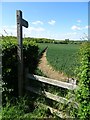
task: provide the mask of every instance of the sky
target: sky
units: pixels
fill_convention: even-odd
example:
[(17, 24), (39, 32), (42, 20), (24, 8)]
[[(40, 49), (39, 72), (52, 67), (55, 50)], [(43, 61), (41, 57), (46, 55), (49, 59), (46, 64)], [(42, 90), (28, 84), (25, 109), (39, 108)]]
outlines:
[(2, 29), (0, 30), (0, 34), (7, 35), (11, 35), (15, 36), (17, 35), (16, 16), (16, 10), (21, 10), (23, 15), (23, 19), (27, 20), (29, 24), (29, 26), (28, 28), (24, 28), (23, 26), (23, 37), (30, 37), (43, 38), (47, 38), (59, 40), (69, 39), (72, 40), (80, 40), (86, 37), (87, 37), (88, 31), (88, 2), (2, 2)]

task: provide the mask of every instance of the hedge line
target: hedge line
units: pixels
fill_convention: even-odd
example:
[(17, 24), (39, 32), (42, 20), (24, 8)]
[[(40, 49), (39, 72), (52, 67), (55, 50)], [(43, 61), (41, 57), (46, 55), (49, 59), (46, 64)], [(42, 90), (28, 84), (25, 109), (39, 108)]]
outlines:
[(80, 65), (76, 71), (77, 71), (78, 84), (78, 88), (74, 91), (75, 95), (75, 102), (79, 103), (78, 104), (78, 107), (76, 109), (74, 108), (72, 113), (73, 113), (72, 115), (73, 117), (78, 119), (81, 120), (88, 120), (90, 117), (90, 42), (86, 42), (82, 44), (80, 49), (79, 56)]
[[(3, 86), (4, 90), (3, 93), (3, 97), (4, 99), (7, 95), (9, 99), (10, 98), (12, 97), (10, 96), (17, 96), (18, 94), (18, 67), (17, 52), (17, 39), (12, 37), (3, 37), (3, 41), (1, 42), (0, 43), (2, 46), (2, 78), (3, 76), (2, 80), (3, 80), (5, 84)], [(31, 72), (32, 74), (35, 70), (37, 66), (38, 61), (37, 57), (38, 59), (38, 51), (39, 49), (36, 43), (34, 42), (32, 42), (25, 40), (23, 42), (23, 53), (24, 65), (24, 69), (25, 67), (29, 67), (30, 74)], [(13, 92), (12, 90), (13, 88)]]
[(88, 43), (83, 43), (80, 50), (80, 62), (81, 64), (79, 68), (78, 75), (77, 73), (78, 79), (78, 84), (79, 88), (75, 91), (76, 97), (77, 102), (78, 100), (79, 106), (77, 113), (77, 117), (81, 119), (86, 120), (90, 118), (90, 42), (86, 42)]

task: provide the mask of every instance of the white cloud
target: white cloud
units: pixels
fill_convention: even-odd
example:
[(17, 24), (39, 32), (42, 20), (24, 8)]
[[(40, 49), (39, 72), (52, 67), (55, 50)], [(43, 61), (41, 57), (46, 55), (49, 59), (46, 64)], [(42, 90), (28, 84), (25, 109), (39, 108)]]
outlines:
[(82, 28), (78, 26), (74, 25), (70, 28), (73, 30), (81, 30)]
[[(71, 40), (75, 40), (76, 38), (76, 40), (80, 39), (83, 35), (84, 32), (88, 33), (88, 28), (87, 30), (88, 26), (87, 25), (83, 27), (80, 27), (73, 25), (72, 28), (72, 31), (68, 31), (69, 32), (63, 33), (65, 32), (60, 33), (59, 31), (57, 32), (48, 30), (47, 28), (47, 31), (44, 27), (36, 26), (38, 27), (31, 25), (33, 26), (31, 26), (27, 28), (23, 27), (23, 36), (28, 37), (44, 38), (50, 38), (59, 40), (63, 40), (67, 39), (67, 38)], [(13, 26), (3, 26), (1, 31), (1, 27), (0, 30), (0, 35), (1, 33), (6, 36), (8, 32), (8, 35), (17, 36), (17, 30), (16, 25), (11, 25)], [(78, 33), (77, 29), (78, 30), (79, 29), (83, 30), (84, 31), (79, 31)], [(73, 30), (76, 30), (77, 31), (75, 31), (73, 31)], [(5, 33), (6, 30), (7, 33)]]
[(80, 40), (80, 39), (83, 35), (83, 33), (73, 32), (69, 32), (65, 33), (60, 33), (60, 38), (65, 39), (76, 40)]
[(73, 30), (84, 30), (90, 28), (90, 26), (86, 25), (87, 26), (82, 26), (82, 27), (78, 25), (74, 25), (70, 28)]
[(82, 23), (81, 22), (80, 18), (79, 20), (77, 20), (78, 23)]
[(48, 23), (48, 24), (53, 25), (57, 22), (54, 20), (50, 20)]
[(88, 25), (83, 28), (86, 29), (90, 28), (90, 25), (89, 27)]
[(69, 32), (71, 33), (67, 33), (64, 35), (76, 35), (78, 33), (74, 32)]
[(29, 26), (28, 31), (33, 32), (41, 32), (45, 31), (45, 29), (41, 27), (30, 27)]
[(43, 22), (41, 21), (35, 21), (33, 22), (32, 23), (32, 24), (37, 25), (37, 24), (41, 24), (42, 26)]
[(60, 33), (60, 38), (65, 39), (71, 39), (69, 40), (77, 39), (78, 33), (76, 32), (68, 32), (66, 33)]
[[(24, 28), (23, 26), (23, 36), (25, 33), (25, 36), (37, 36), (37, 34), (41, 34), (46, 30), (42, 27), (31, 27), (31, 26), (28, 28)], [(17, 36), (17, 29), (16, 25), (11, 25), (13, 26), (3, 26), (1, 30), (0, 28), (0, 35), (4, 34), (2, 35), (7, 36), (8, 34), (8, 36), (12, 35), (13, 36)]]
[(0, 30), (1, 32), (1, 34), (6, 35), (4, 36), (9, 35), (16, 36), (17, 32), (17, 31), (16, 27), (17, 29), (16, 25), (11, 25), (13, 26), (2, 26), (2, 30)]

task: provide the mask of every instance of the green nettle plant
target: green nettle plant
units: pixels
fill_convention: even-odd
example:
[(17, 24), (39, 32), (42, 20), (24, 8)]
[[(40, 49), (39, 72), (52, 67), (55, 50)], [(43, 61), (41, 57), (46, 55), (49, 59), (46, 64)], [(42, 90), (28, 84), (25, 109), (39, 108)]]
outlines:
[(90, 42), (86, 42), (88, 43), (83, 43), (80, 50), (80, 65), (78, 75), (77, 73), (78, 79), (78, 87), (75, 91), (76, 101), (78, 102), (78, 106), (79, 106), (77, 110), (77, 116), (79, 119), (88, 120), (90, 117), (90, 88), (89, 90), (90, 86)]

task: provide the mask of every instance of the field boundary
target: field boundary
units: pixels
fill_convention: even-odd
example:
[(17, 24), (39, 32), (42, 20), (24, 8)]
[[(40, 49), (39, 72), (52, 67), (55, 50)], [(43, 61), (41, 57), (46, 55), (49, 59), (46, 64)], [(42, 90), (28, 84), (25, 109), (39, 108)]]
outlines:
[[(77, 89), (78, 86), (75, 84), (68, 83), (60, 81), (57, 80), (44, 77), (32, 74), (29, 74), (28, 72), (28, 68), (26, 71), (26, 75), (25, 79), (26, 77), (25, 86), (25, 90), (29, 92), (34, 93), (40, 96), (50, 99), (59, 103), (63, 103), (61, 104), (67, 105), (67, 104), (72, 102), (72, 101), (70, 98), (69, 100), (65, 98), (51, 93), (46, 91), (45, 89), (44, 91), (44, 88), (42, 89), (37, 88), (39, 87), (38, 85), (35, 87), (30, 85), (30, 81), (31, 79), (34, 83), (34, 81), (41, 82), (43, 85), (43, 83), (46, 84), (51, 85), (55, 87), (63, 88), (68, 90), (72, 90)], [(65, 113), (62, 112), (64, 111), (60, 111), (51, 107), (43, 104), (45, 106), (47, 107), (45, 108), (48, 108), (51, 112), (52, 113), (61, 118), (71, 118)], [(40, 104), (42, 104), (41, 102)]]

